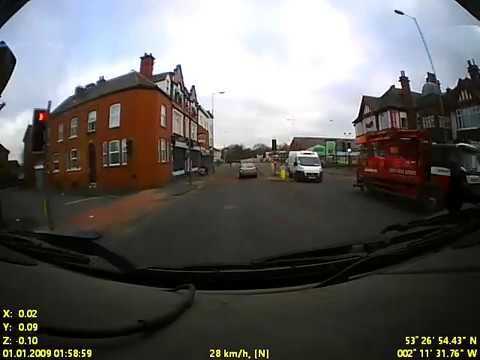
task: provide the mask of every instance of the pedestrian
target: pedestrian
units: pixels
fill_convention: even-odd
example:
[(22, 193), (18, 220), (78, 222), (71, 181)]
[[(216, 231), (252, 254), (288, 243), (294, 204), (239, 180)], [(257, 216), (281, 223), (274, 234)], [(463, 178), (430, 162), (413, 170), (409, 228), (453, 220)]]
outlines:
[(449, 168), (451, 173), (450, 176), (450, 182), (446, 198), (446, 206), (450, 214), (457, 214), (460, 210), (463, 204), (466, 199), (467, 191), (467, 184), (465, 171), (461, 165), (456, 161), (452, 160), (454, 161), (450, 161)]

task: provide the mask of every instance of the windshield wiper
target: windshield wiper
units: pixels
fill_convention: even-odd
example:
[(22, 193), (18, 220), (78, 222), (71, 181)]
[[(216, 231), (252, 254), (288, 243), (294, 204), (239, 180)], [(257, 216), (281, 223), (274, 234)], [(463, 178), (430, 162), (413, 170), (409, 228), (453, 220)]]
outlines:
[(405, 223), (399, 223), (390, 225), (384, 228), (381, 232), (383, 234), (393, 231), (397, 231), (402, 232), (416, 228), (423, 227), (431, 227), (449, 225), (460, 225), (466, 221), (470, 221), (472, 219), (477, 219), (480, 223), (480, 208), (476, 207), (472, 207), (465, 209), (461, 210), (458, 214), (442, 214), (427, 218), (412, 221)]
[[(44, 261), (54, 263), (58, 265), (80, 265), (88, 268), (91, 263), (92, 257), (97, 257), (102, 259), (111, 264), (114, 268), (122, 273), (135, 270), (135, 266), (126, 259), (100, 245), (95, 241), (101, 237), (100, 234), (92, 232), (66, 233), (58, 233), (38, 231), (0, 231), (0, 243), (14, 250)], [(91, 265), (91, 270), (99, 270)]]
[(421, 227), (423, 228), (417, 231), (392, 237), (389, 241), (391, 245), (373, 252), (367, 256), (352, 264), (331, 277), (319, 283), (316, 287), (322, 287), (341, 282), (347, 281), (352, 276), (362, 274), (404, 261), (410, 258), (418, 256), (427, 252), (460, 242), (462, 237), (480, 229), (479, 212), (476, 208), (463, 210), (463, 212), (454, 218), (441, 216), (417, 221), (405, 224), (397, 224), (383, 230), (386, 232), (396, 230), (401, 232)]
[(32, 238), (24, 235), (1, 232), (0, 235), (0, 244), (20, 253), (24, 253), (35, 258), (42, 260), (56, 262), (62, 262), (86, 265), (90, 263), (90, 258), (81, 254), (66, 250), (57, 248), (47, 245)]

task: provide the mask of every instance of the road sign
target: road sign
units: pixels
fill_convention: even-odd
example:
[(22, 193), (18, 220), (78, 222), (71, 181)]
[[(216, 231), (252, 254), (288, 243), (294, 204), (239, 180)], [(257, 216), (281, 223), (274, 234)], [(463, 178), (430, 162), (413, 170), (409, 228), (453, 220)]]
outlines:
[(333, 156), (335, 155), (336, 147), (336, 141), (326, 141), (326, 155), (329, 156)]

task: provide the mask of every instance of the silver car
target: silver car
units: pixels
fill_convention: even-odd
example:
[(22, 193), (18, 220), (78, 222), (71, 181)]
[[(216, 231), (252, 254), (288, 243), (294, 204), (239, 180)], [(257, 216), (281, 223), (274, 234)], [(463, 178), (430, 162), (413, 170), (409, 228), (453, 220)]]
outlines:
[(242, 163), (240, 164), (239, 173), (239, 178), (248, 177), (256, 177), (258, 176), (257, 171), (257, 167), (252, 163)]

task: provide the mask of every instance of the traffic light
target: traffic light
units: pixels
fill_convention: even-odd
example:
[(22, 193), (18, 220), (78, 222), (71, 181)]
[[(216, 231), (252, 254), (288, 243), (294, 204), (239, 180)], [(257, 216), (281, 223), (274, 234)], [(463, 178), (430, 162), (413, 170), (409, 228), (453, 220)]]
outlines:
[(46, 132), (49, 113), (47, 109), (34, 109), (33, 114), (32, 142), (32, 151), (37, 152), (43, 151), (46, 140)]

